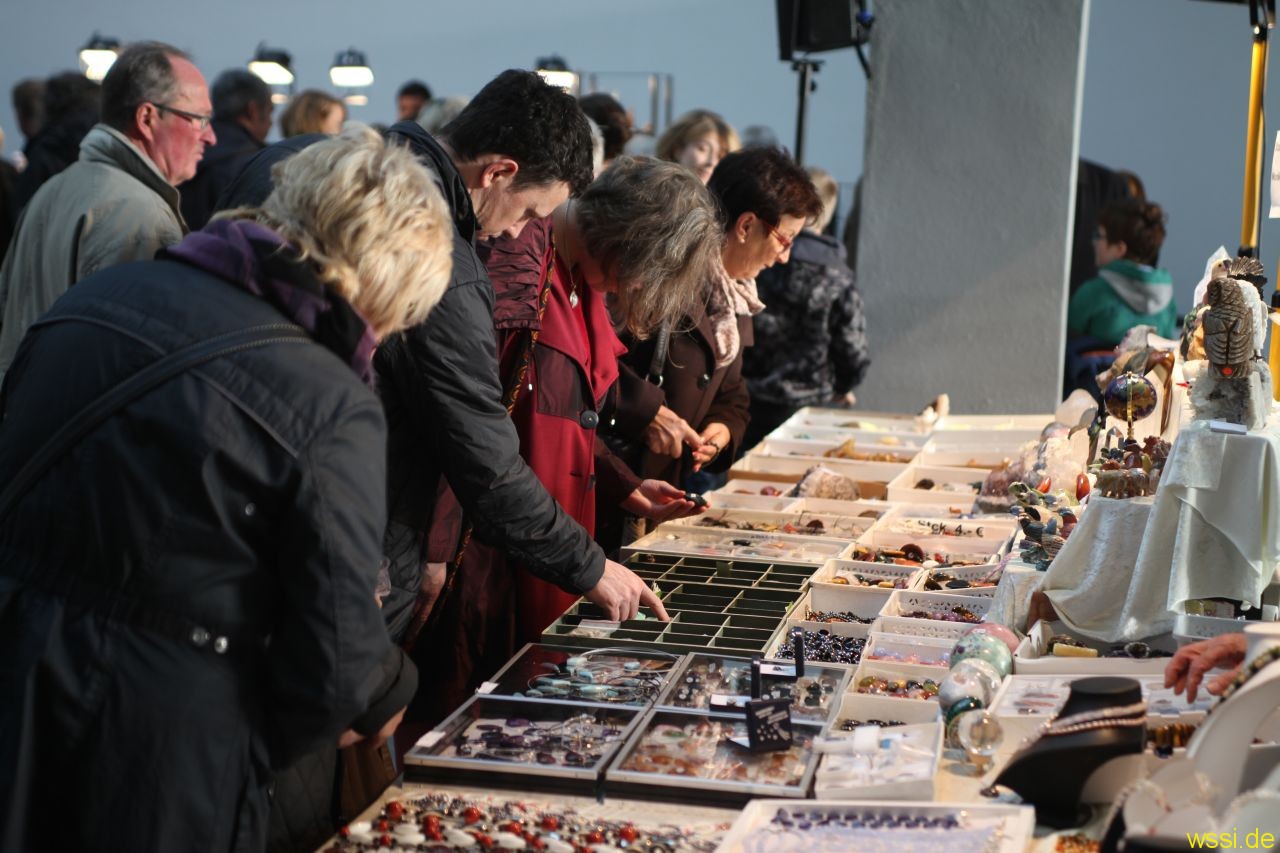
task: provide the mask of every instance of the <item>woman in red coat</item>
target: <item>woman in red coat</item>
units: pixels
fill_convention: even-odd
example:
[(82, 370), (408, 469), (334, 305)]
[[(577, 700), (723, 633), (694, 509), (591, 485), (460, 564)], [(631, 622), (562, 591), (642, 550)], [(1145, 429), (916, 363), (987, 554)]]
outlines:
[[(618, 376), (618, 358), (626, 352), (614, 330), (614, 318), (633, 335), (642, 339), (664, 322), (685, 315), (719, 253), (722, 233), (716, 203), (699, 182), (677, 166), (648, 158), (620, 158), (583, 195), (560, 206), (548, 220), (527, 227), (521, 237), (504, 239), (493, 245), (487, 263), (496, 293), (495, 324), (499, 333), (500, 365), (525, 459), (548, 490), (581, 525), (594, 531), (596, 498), (659, 522), (698, 511), (676, 487), (662, 481), (638, 479), (597, 437), (597, 426), (611, 415), (610, 393)], [(574, 597), (522, 570), (516, 570), (518, 639), (533, 640), (574, 601)], [(612, 316), (605, 295), (613, 297)]]

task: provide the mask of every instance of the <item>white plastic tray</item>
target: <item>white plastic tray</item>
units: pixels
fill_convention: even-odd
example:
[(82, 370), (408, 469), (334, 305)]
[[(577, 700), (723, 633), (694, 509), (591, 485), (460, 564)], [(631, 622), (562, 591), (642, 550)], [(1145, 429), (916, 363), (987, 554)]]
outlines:
[[(1026, 853), (1034, 828), (1034, 809), (1028, 806), (996, 805), (964, 803), (922, 803), (895, 801), (855, 801), (815, 800), (804, 802), (775, 799), (756, 799), (747, 805), (719, 847), (716, 853), (755, 853), (759, 851), (814, 850), (813, 846), (805, 846), (802, 838), (796, 838), (797, 846), (782, 846), (783, 839), (770, 839), (766, 830), (780, 808), (826, 815), (834, 813), (854, 815), (866, 813), (882, 814), (886, 811), (901, 815), (930, 817), (935, 816), (956, 815), (974, 823), (998, 823), (1001, 831), (997, 853)], [(893, 849), (892, 835), (886, 833), (883, 844), (885, 849)], [(940, 839), (938, 850), (944, 851), (948, 849), (945, 838)]]
[[(1014, 673), (1021, 674), (1123, 675), (1162, 675), (1170, 657), (1155, 657), (1143, 659), (1095, 657), (1060, 657), (1045, 653), (1051, 636), (1065, 633), (1104, 653), (1113, 644), (1103, 643), (1073, 634), (1063, 623), (1039, 620), (1021, 641), (1014, 655)], [(1147, 641), (1150, 646), (1172, 652), (1177, 644), (1166, 634), (1163, 638), (1153, 638)]]
[(938, 505), (957, 508), (964, 512), (969, 512), (978, 496), (978, 487), (969, 492), (957, 492), (916, 488), (916, 484), (924, 479), (929, 479), (940, 485), (946, 484), (975, 485), (980, 486), (987, 476), (983, 471), (971, 468), (956, 468), (913, 464), (887, 485), (887, 499), (894, 501)]
[[(929, 753), (932, 757), (914, 762), (919, 768), (919, 772), (893, 781), (884, 781), (858, 784), (840, 769), (840, 764), (856, 759), (846, 754), (822, 754), (814, 778), (814, 796), (821, 799), (879, 799), (928, 801), (933, 799), (935, 779), (942, 752), (943, 740), (943, 725), (936, 720), (932, 722), (913, 724), (885, 729), (880, 737), (900, 740), (903, 746)], [(830, 738), (838, 742), (846, 741), (853, 733), (832, 732)]]

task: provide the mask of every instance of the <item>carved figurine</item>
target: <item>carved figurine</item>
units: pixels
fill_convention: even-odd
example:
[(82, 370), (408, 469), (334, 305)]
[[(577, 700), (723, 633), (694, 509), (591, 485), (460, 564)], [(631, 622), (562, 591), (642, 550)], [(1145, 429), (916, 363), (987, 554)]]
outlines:
[(1064, 545), (1066, 540), (1059, 532), (1059, 518), (1053, 515), (1045, 522), (1032, 520), (1028, 515), (1018, 520), (1026, 538), (1022, 544), (1021, 557), (1023, 561), (1033, 564), (1038, 571), (1045, 571)]
[(1246, 378), (1255, 355), (1253, 344), (1252, 312), (1246, 304), (1243, 291), (1235, 281), (1227, 278), (1217, 278), (1209, 284), (1206, 299), (1209, 308), (1203, 319), (1205, 353), (1210, 367), (1218, 377), (1234, 380)]
[(1105, 467), (1097, 475), (1097, 486), (1103, 497), (1114, 498), (1130, 498), (1150, 495), (1153, 490), (1148, 473), (1140, 468), (1128, 468), (1120, 467), (1109, 469)]
[(1197, 420), (1224, 420), (1256, 429), (1264, 425), (1270, 410), (1272, 377), (1261, 355), (1267, 329), (1266, 310), (1258, 294), (1258, 283), (1264, 281), (1261, 264), (1254, 258), (1238, 258), (1216, 266), (1206, 293), (1207, 308), (1201, 319), (1206, 363), (1184, 365), (1184, 373), (1192, 384), (1190, 396)]

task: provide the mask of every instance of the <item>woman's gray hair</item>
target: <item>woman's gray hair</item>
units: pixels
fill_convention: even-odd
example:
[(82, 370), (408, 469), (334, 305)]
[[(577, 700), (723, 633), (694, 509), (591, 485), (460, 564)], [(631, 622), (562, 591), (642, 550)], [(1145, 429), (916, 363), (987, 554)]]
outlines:
[(120, 132), (127, 132), (132, 126), (138, 107), (145, 103), (167, 104), (171, 102), (177, 93), (177, 82), (171, 60), (177, 58), (190, 61), (190, 57), (181, 50), (161, 42), (145, 41), (131, 44), (118, 56), (103, 80), (101, 94), (101, 121)]
[(681, 166), (652, 158), (621, 156), (573, 203), (574, 215), (588, 253), (618, 284), (617, 301), (618, 319), (634, 337), (643, 339), (665, 322), (674, 322), (691, 313), (697, 303), (714, 264), (719, 262), (724, 236), (718, 204), (699, 179)]

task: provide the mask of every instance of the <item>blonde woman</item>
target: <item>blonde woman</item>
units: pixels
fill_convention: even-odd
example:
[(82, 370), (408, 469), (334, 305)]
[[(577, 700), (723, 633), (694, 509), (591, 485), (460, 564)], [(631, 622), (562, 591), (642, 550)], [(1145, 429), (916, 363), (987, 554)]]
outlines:
[(347, 110), (343, 101), (323, 91), (311, 89), (303, 91), (291, 99), (280, 116), (281, 131), (284, 139), (305, 134), (318, 133), (333, 135), (340, 133), (347, 118)]
[[(360, 131), (314, 144), (276, 168), (276, 189), (258, 208), (237, 210), (184, 239), (158, 260), (115, 267), (83, 280), (26, 334), (0, 398), (0, 483), (13, 484), (34, 471), (28, 488), (0, 492), (0, 689), (7, 700), (0, 704), (0, 849), (43, 850), (55, 825), (58, 847), (148, 850), (265, 848), (272, 778), (305, 755), (388, 733), (416, 686), (416, 671), (389, 639), (373, 595), (385, 522), (385, 423), (371, 384), (371, 358), (378, 339), (423, 319), (442, 295), (450, 271), (451, 223), (433, 179), (409, 152)], [(44, 468), (27, 466), (66, 424), (86, 423), (90, 402), (173, 353), (211, 341), (220, 353), (145, 391), (126, 394)], [(58, 803), (70, 793), (76, 801), (74, 821), (59, 815)]]
[(696, 174), (706, 185), (719, 161), (728, 154), (740, 149), (741, 145), (736, 131), (720, 116), (712, 111), (699, 109), (686, 113), (664, 131), (657, 144), (655, 154), (660, 159), (678, 163)]

